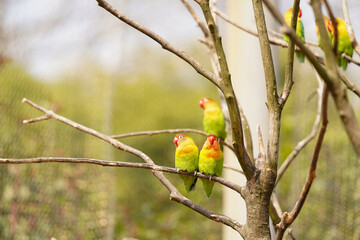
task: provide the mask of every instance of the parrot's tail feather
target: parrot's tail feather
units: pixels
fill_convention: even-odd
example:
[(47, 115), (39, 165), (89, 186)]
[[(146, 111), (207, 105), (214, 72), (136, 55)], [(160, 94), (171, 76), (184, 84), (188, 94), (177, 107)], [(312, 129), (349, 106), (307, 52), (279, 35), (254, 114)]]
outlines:
[(213, 187), (215, 183), (215, 182), (205, 179), (202, 179), (204, 189), (207, 197), (209, 198), (212, 192)]
[(187, 176), (183, 175), (184, 176), (180, 176), (183, 180), (186, 191), (189, 192), (195, 190), (195, 186), (197, 181), (197, 178), (191, 176)]
[(344, 71), (347, 69), (348, 61), (347, 59), (343, 58), (341, 60), (341, 64)]
[(195, 179), (191, 186), (190, 187), (190, 191), (195, 191), (196, 189), (197, 178), (195, 178)]
[(341, 66), (341, 57), (339, 54), (337, 57), (337, 61), (336, 62), (339, 67)]
[(296, 51), (296, 56), (299, 62), (304, 63), (305, 59), (305, 56), (302, 52)]

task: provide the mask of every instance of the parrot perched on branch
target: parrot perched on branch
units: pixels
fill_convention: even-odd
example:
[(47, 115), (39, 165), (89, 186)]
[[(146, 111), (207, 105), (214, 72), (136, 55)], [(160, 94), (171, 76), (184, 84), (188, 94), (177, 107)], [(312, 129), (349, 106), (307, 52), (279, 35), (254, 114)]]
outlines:
[[(223, 154), (220, 147), (218, 139), (215, 135), (211, 134), (207, 136), (207, 140), (204, 144), (199, 156), (199, 171), (205, 174), (210, 175), (221, 176), (223, 167)], [(215, 182), (211, 181), (207, 179), (202, 179), (204, 189), (207, 197), (210, 197), (213, 187)]]
[[(334, 27), (330, 20), (327, 16), (323, 16), (324, 20), (325, 26), (327, 30), (328, 35), (330, 39), (331, 44), (334, 45)], [(316, 19), (315, 18), (316, 28), (316, 32), (318, 39), (318, 44), (322, 49), (322, 44), (320, 39), (320, 35)]]
[(337, 23), (338, 37), (337, 50), (338, 54), (337, 61), (338, 66), (342, 66), (343, 70), (347, 70), (347, 65), (349, 61), (348, 59), (340, 57), (343, 52), (344, 53), (349, 56), (352, 57), (353, 53), (353, 48), (351, 44), (350, 38), (346, 28), (346, 25), (343, 19), (336, 17)]
[[(218, 137), (223, 141), (224, 141), (227, 135), (227, 133), (225, 129), (226, 125), (226, 123), (224, 115), (221, 110), (221, 109), (217, 103), (211, 99), (206, 97), (205, 97), (200, 100), (200, 107), (204, 109), (203, 128), (204, 131), (209, 134), (213, 134)], [(221, 142), (221, 149), (223, 149), (223, 145)]]
[[(305, 43), (305, 39), (304, 28), (302, 21), (301, 22), (302, 11), (303, 10), (299, 9), (296, 27), (296, 35), (300, 38), (303, 43)], [(290, 27), (291, 23), (292, 13), (292, 8), (289, 8), (284, 15), (284, 18), (286, 22)], [(305, 58), (305, 56), (302, 52), (298, 51), (295, 51), (295, 53), (299, 62), (304, 62)], [(284, 39), (287, 43), (289, 41), (289, 37), (288, 36), (284, 34)]]
[[(184, 134), (177, 134), (174, 139), (174, 143), (176, 147), (175, 158), (175, 167), (183, 171), (194, 172), (198, 170), (199, 151), (198, 148), (191, 137)], [(195, 190), (195, 186), (197, 181), (196, 177), (184, 175), (179, 175), (183, 180), (185, 187), (186, 191), (189, 192)]]

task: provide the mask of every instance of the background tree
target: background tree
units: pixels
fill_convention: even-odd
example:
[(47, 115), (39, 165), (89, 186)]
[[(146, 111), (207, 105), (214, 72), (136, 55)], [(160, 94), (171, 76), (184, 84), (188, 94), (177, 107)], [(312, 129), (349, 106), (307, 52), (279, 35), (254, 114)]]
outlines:
[[(243, 226), (235, 220), (207, 209), (182, 195), (161, 171), (176, 173), (175, 169), (163, 167), (159, 164), (155, 165), (153, 161), (161, 156), (159, 152), (153, 156), (144, 155), (145, 149), (129, 143), (125, 144), (114, 139), (127, 136), (112, 136), (98, 132), (52, 112), (29, 100), (22, 100), (44, 113), (42, 117), (28, 120), (24, 123), (36, 122), (53, 118), (99, 138), (117, 148), (144, 160), (146, 164), (118, 162), (79, 158), (48, 158), (44, 157), (32, 159), (2, 159), (3, 163), (65, 162), (88, 163), (112, 166), (145, 168), (152, 170), (154, 175), (170, 191), (170, 199), (185, 205), (208, 218), (231, 227), (246, 239), (270, 238), (269, 221), (269, 207), (272, 220), (277, 226), (277, 238), (281, 239), (286, 229), (297, 216), (308, 194), (315, 172), (321, 146), (327, 126), (327, 96), (328, 90), (333, 98), (338, 113), (355, 152), (359, 153), (358, 144), (358, 125), (354, 112), (346, 94), (346, 86), (356, 94), (357, 90), (349, 80), (339, 73), (335, 63), (335, 57), (323, 23), (318, 21), (321, 38), (324, 39), (325, 69), (322, 65), (324, 61), (314, 53), (297, 38), (295, 32), (287, 26), (278, 10), (268, 1), (262, 1), (281, 24), (283, 32), (289, 35), (290, 39), (289, 46), (279, 38), (269, 38), (268, 35), (261, 1), (253, 1), (253, 5), (257, 29), (257, 35), (259, 39), (265, 74), (268, 112), (269, 116), (269, 139), (266, 149), (262, 141), (260, 127), (258, 131), (259, 139), (258, 145), (260, 154), (257, 158), (253, 157), (250, 141), (251, 137), (246, 125), (244, 115), (239, 107), (231, 82), (231, 77), (218, 29), (215, 14), (220, 15), (215, 6), (204, 0), (198, 2), (206, 21), (203, 21), (188, 2), (183, 2), (202, 30), (205, 38), (204, 42), (208, 47), (211, 61), (214, 71), (210, 72), (191, 56), (175, 47), (163, 38), (127, 17), (119, 12), (105, 1), (98, 1), (99, 5), (119, 19), (148, 36), (157, 42), (165, 49), (173, 53), (188, 63), (201, 75), (206, 78), (219, 89), (223, 96), (229, 111), (230, 130), (232, 138), (232, 148), (247, 179), (246, 186), (240, 186), (221, 178), (212, 179), (234, 190), (244, 198), (247, 208), (247, 222)], [(282, 112), (285, 107), (293, 85), (293, 66), (294, 42), (312, 64), (319, 75), (317, 118), (311, 134), (305, 141), (301, 141), (278, 170), (280, 135), (280, 123)], [(288, 214), (280, 210), (275, 195), (270, 199), (275, 185), (288, 164), (296, 157), (298, 153), (315, 135), (317, 127), (321, 126), (319, 134), (312, 153), (306, 156), (308, 160), (312, 154), (308, 177), (301, 192), (299, 200), (292, 211)], [(288, 56), (286, 64), (284, 87), (282, 93), (278, 95), (278, 89), (282, 84), (277, 82), (271, 54), (270, 43), (288, 47)], [(10, 204), (10, 236), (17, 233), (17, 200), (13, 201), (11, 193), (9, 198)], [(320, 1), (311, 1), (316, 19), (322, 19)], [(299, 8), (299, 1), (295, 1), (293, 9), (295, 17)], [(20, 184), (15, 181), (13, 189), (21, 193)], [(210, 177), (197, 172), (199, 178), (208, 178)], [(79, 150), (73, 157), (82, 156), (83, 152)], [(164, 130), (172, 133), (186, 130)], [(19, 173), (15, 175), (15, 180), (23, 175)], [(296, 22), (296, 18), (292, 18), (293, 27)], [(87, 237), (78, 232), (78, 237)], [(348, 190), (356, 192), (358, 187)], [(95, 111), (96, 103), (90, 110)], [(81, 120), (83, 115), (76, 112)], [(79, 133), (74, 133), (77, 135), (74, 139), (78, 140)], [(106, 220), (98, 222), (106, 225)], [(330, 16), (332, 10), (328, 7)], [(2, 71), (9, 70), (7, 66)], [(153, 94), (148, 98), (153, 100)], [(145, 134), (155, 134), (153, 131)], [(350, 223), (355, 219), (350, 217)], [(320, 80), (324, 78), (325, 84)], [(84, 153), (87, 148), (83, 146)], [(357, 234), (355, 229), (354, 236)], [(178, 174), (187, 174), (182, 172)]]

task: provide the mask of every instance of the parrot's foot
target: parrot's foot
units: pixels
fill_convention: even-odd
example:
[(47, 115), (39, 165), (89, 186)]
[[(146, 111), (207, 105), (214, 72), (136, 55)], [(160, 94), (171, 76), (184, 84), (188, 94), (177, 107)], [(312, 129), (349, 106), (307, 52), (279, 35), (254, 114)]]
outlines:
[(212, 178), (212, 175), (210, 175), (209, 179), (211, 182)]
[(180, 171), (180, 168), (176, 168), (177, 173), (181, 172)]

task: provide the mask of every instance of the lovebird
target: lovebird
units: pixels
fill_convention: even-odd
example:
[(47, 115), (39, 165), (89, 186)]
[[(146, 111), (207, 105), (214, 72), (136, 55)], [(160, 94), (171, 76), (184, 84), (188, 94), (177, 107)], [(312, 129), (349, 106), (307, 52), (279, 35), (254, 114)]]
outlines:
[(337, 62), (338, 66), (342, 66), (343, 70), (347, 70), (347, 65), (349, 61), (348, 59), (340, 57), (342, 53), (344, 53), (349, 56), (352, 57), (353, 53), (353, 48), (351, 44), (350, 38), (346, 28), (346, 25), (343, 19), (336, 17), (337, 22), (338, 22), (337, 26), (338, 34), (338, 38), (337, 49), (338, 53)]
[[(177, 134), (174, 139), (174, 143), (176, 147), (175, 156), (175, 167), (183, 171), (194, 172), (198, 170), (199, 151), (197, 146), (191, 137), (184, 134)], [(186, 191), (189, 192), (195, 189), (197, 178), (192, 176), (183, 175), (179, 175), (182, 179), (184, 183)]]
[[(214, 134), (209, 134), (200, 152), (199, 159), (199, 171), (203, 173), (208, 175), (221, 176), (223, 167), (223, 159), (224, 161), (223, 155), (218, 139)], [(204, 189), (207, 196), (209, 199), (215, 182), (211, 181), (207, 179), (202, 179)]]
[[(301, 22), (302, 11), (303, 10), (299, 9), (296, 28), (296, 33), (303, 43), (305, 43), (305, 39), (304, 28), (302, 21)], [(292, 8), (289, 8), (284, 15), (284, 18), (287, 24), (290, 26), (291, 22), (292, 14)], [(301, 52), (299, 51), (295, 51), (295, 53), (299, 62), (303, 63), (305, 59), (305, 55)], [(288, 36), (284, 34), (284, 39), (287, 43), (289, 41), (289, 37)]]
[[(226, 121), (224, 115), (221, 110), (221, 109), (217, 103), (211, 99), (206, 97), (205, 97), (201, 99), (199, 104), (201, 108), (205, 109), (204, 110), (203, 125), (203, 129), (206, 133), (210, 134), (214, 134), (215, 136), (220, 138), (224, 141), (227, 135), (227, 133), (225, 129), (226, 125)], [(221, 150), (223, 149), (223, 145), (221, 142)]]
[[(334, 27), (331, 21), (327, 16), (323, 16), (326, 29), (332, 45), (334, 45)], [(316, 32), (318, 39), (318, 45), (322, 48), (321, 40), (320, 39), (320, 35), (316, 19), (315, 21), (316, 25)]]

